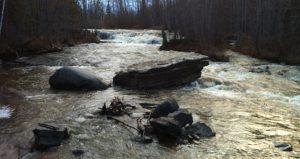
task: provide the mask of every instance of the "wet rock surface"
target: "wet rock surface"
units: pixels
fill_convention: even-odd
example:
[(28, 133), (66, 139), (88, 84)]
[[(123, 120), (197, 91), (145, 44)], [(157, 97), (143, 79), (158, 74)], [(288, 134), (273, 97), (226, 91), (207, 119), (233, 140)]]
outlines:
[(77, 68), (67, 67), (63, 67), (55, 72), (50, 78), (49, 83), (51, 87), (51, 88), (61, 90), (103, 90), (108, 88), (108, 85), (103, 82), (97, 77), (88, 72), (82, 70)]
[(60, 146), (63, 141), (63, 140), (68, 139), (70, 135), (67, 128), (62, 128), (56, 127), (49, 125), (43, 124), (39, 124), (39, 127), (33, 130), (34, 136), (34, 140), (33, 149), (43, 151), (48, 149), (52, 147), (55, 147)]
[(164, 102), (158, 105), (157, 106), (151, 114), (151, 118), (157, 118), (161, 117), (168, 116), (168, 114), (172, 113), (178, 110), (179, 108), (178, 104), (176, 100), (172, 98), (165, 100)]
[(157, 118), (150, 121), (150, 123), (154, 130), (157, 135), (171, 135), (173, 137), (178, 137), (182, 136), (182, 130), (180, 125), (177, 121), (170, 117), (160, 117), (162, 118)]
[(186, 128), (186, 132), (185, 132), (186, 134), (195, 135), (199, 137), (213, 137), (215, 136), (215, 132), (213, 132), (213, 130), (208, 126), (204, 123), (196, 122), (198, 123), (193, 124)]
[(168, 99), (161, 104), (160, 104), (153, 110), (152, 114), (154, 114), (155, 115), (151, 117), (150, 124), (153, 129), (155, 134), (158, 135), (165, 135), (178, 139), (187, 139), (191, 136), (191, 140), (196, 139), (198, 140), (201, 137), (213, 137), (215, 136), (215, 132), (208, 126), (204, 123), (196, 122), (198, 123), (193, 124), (193, 118), (192, 113), (191, 113), (186, 109), (179, 109), (179, 107), (175, 99)]
[(127, 70), (123, 71), (117, 73), (113, 80), (114, 85), (133, 89), (149, 89), (166, 88), (171, 87), (178, 86), (195, 81), (197, 79), (201, 76), (201, 72), (203, 68), (209, 64), (207, 57), (199, 55), (199, 56), (180, 57), (171, 59), (166, 61), (152, 62), (147, 62), (140, 64), (129, 66)]
[(181, 109), (177, 111), (170, 114), (168, 114), (168, 117), (175, 119), (177, 121), (181, 127), (185, 127), (187, 124), (190, 125), (194, 122), (193, 121), (192, 113), (191, 113), (186, 109)]

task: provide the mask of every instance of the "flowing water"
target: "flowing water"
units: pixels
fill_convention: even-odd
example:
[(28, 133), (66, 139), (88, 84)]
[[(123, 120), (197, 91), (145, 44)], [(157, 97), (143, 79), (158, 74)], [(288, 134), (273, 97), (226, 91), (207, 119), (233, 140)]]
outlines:
[[(220, 62), (210, 62), (209, 66), (205, 67), (201, 78), (191, 84), (181, 87), (161, 90), (141, 91), (132, 91), (119, 88), (110, 88), (104, 91), (84, 92), (54, 91), (50, 89), (48, 82), (49, 77), (59, 68), (63, 66), (69, 66), (78, 67), (92, 72), (107, 82), (111, 82), (114, 74), (132, 64), (156, 60), (163, 60), (180, 56), (188, 56), (194, 53), (170, 51), (158, 51), (161, 40), (159, 31), (149, 30), (101, 30), (101, 36), (106, 38), (101, 44), (86, 44), (65, 48), (63, 52), (46, 54), (32, 57), (23, 57), (18, 59), (19, 64), (13, 63), (3, 65), (0, 69), (0, 143), (14, 144), (19, 146), (21, 154), (26, 154), (32, 137), (32, 130), (40, 123), (52, 123), (68, 127), (72, 130), (72, 137), (57, 149), (53, 149), (47, 152), (28, 154), (26, 158), (75, 158), (71, 151), (78, 149), (86, 151), (81, 158), (168, 158), (290, 158), (300, 158), (300, 67), (280, 64), (275, 64), (241, 55), (230, 51), (225, 52), (230, 58), (230, 62), (226, 63)], [(190, 110), (194, 115), (194, 120), (204, 122), (211, 126), (216, 132), (216, 137), (207, 139), (201, 139), (199, 143), (195, 144), (172, 146), (156, 141), (150, 144), (143, 144), (137, 141), (137, 133), (102, 117), (93, 118), (91, 114), (99, 109), (105, 102), (109, 102), (114, 96), (118, 96), (135, 105), (139, 103), (158, 103), (169, 97), (175, 98), (181, 106)], [(273, 142), (286, 142), (293, 145), (294, 152), (284, 152), (274, 148)], [(130, 124), (136, 124), (124, 116), (124, 120)]]

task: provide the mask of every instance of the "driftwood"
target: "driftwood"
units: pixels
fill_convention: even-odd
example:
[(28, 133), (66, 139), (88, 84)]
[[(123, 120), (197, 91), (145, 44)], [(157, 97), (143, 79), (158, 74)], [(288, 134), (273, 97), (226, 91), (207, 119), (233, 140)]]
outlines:
[(151, 143), (153, 140), (152, 135), (161, 136), (165, 135), (177, 140), (177, 143), (185, 143), (187, 141), (191, 143), (195, 143), (203, 137), (211, 137), (215, 136), (215, 132), (209, 127), (203, 123), (197, 123), (193, 124), (192, 114), (188, 110), (180, 109), (175, 99), (169, 99), (160, 104), (155, 106), (156, 105), (146, 103), (140, 104), (143, 108), (142, 104), (148, 108), (152, 108), (152, 110), (144, 113), (142, 117), (140, 117), (136, 120), (137, 124), (136, 127), (126, 123), (125, 122), (113, 117), (114, 116), (130, 115), (132, 110), (136, 109), (136, 107), (126, 103), (118, 97), (115, 97), (110, 103), (109, 107), (106, 107), (106, 104), (103, 105), (101, 113), (103, 115), (107, 115), (107, 119), (116, 121), (127, 128), (133, 129), (139, 134), (141, 138), (143, 143)]
[(101, 114), (104, 115), (121, 116), (125, 114), (128, 115), (130, 115), (132, 110), (136, 109), (136, 107), (129, 104), (126, 104), (123, 99), (122, 101), (119, 97), (115, 97), (111, 102), (108, 108), (106, 105), (106, 103), (105, 102), (102, 108)]

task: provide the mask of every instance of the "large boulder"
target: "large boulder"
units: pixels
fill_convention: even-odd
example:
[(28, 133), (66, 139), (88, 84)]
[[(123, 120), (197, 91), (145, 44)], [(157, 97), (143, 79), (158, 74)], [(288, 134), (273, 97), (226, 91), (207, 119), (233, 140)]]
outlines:
[(151, 114), (151, 118), (155, 118), (164, 117), (168, 116), (168, 114), (172, 113), (178, 110), (179, 108), (179, 106), (175, 99), (171, 98), (164, 101), (164, 102), (158, 105), (157, 106), (153, 111)]
[(93, 75), (90, 73), (84, 71), (77, 68), (67, 67), (63, 67), (55, 72), (54, 75), (51, 76), (49, 81), (51, 88), (61, 90), (103, 90), (109, 87), (108, 86), (108, 85), (103, 82), (97, 77)]
[(130, 66), (127, 70), (123, 71), (117, 73), (113, 80), (114, 85), (132, 89), (151, 89), (164, 88), (178, 86), (192, 82), (196, 80), (201, 76), (201, 72), (203, 68), (209, 64), (207, 56), (197, 55), (193, 55), (191, 54), (186, 57), (179, 57), (164, 61), (148, 62), (134, 65)]

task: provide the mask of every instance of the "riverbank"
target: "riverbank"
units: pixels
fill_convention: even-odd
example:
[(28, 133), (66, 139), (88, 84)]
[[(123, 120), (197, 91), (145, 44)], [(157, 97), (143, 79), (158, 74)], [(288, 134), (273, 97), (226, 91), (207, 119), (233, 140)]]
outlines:
[(62, 51), (64, 47), (68, 47), (78, 45), (76, 44), (89, 43), (100, 43), (100, 40), (96, 34), (97, 33), (89, 32), (85, 33), (85, 34), (79, 32), (65, 38), (57, 39), (51, 39), (44, 36), (39, 36), (27, 38), (31, 40), (24, 40), (24, 42), (19, 42), (19, 41), (14, 43), (7, 41), (3, 38), (0, 42), (0, 59), (5, 61), (6, 60), (10, 60), (14, 59), (18, 57), (36, 55), (45, 53), (58, 52)]
[(180, 39), (181, 40), (171, 40), (163, 44), (160, 48), (160, 50), (164, 50), (168, 51), (172, 50), (177, 51), (190, 52), (194, 52), (202, 54), (208, 56), (211, 60), (216, 61), (228, 62), (229, 61), (229, 57), (227, 57), (224, 53), (225, 51), (226, 50), (221, 47), (217, 48), (202, 47), (204, 46), (198, 41), (196, 41)]
[(209, 56), (210, 59), (214, 61), (229, 62), (229, 57), (225, 55), (226, 50), (230, 49), (236, 52), (240, 52), (242, 54), (250, 56), (255, 58), (262, 59), (277, 63), (282, 63), (292, 65), (300, 65), (300, 48), (283, 48), (279, 45), (263, 44), (256, 46), (254, 41), (250, 39), (245, 39), (238, 45), (234, 43), (234, 40), (227, 42), (229, 44), (224, 43), (217, 46), (211, 47), (205, 47), (201, 42), (194, 40), (187, 40), (181, 39), (177, 40), (171, 39), (173, 40), (166, 41), (160, 48), (160, 50), (165, 50), (169, 51), (170, 50), (188, 52), (194, 52)]
[(239, 52), (241, 53), (255, 58), (262, 59), (277, 63), (282, 63), (290, 65), (300, 65), (300, 45), (297, 45), (297, 40), (298, 42), (300, 41), (298, 37), (293, 39), (294, 40), (287, 41), (283, 39), (281, 40), (283, 41), (275, 41), (277, 40), (272, 41), (256, 43), (256, 42), (253, 38), (249, 37), (243, 37), (240, 43), (234, 47), (233, 48), (234, 51)]

